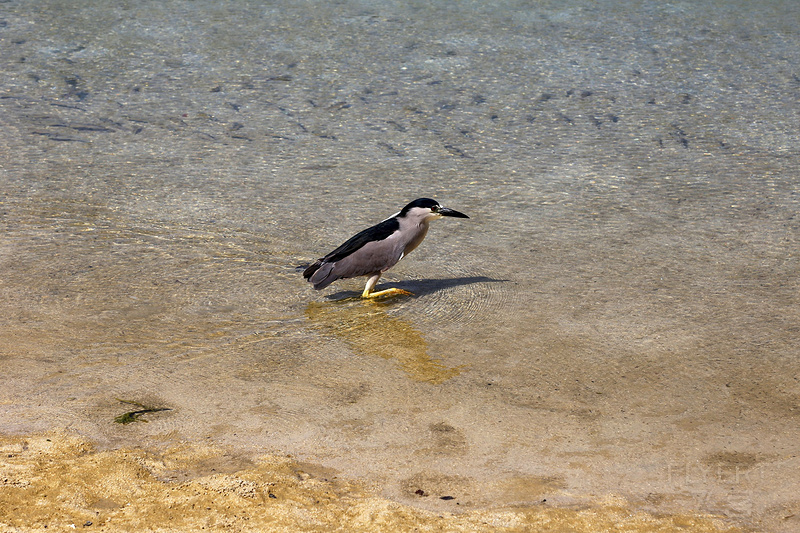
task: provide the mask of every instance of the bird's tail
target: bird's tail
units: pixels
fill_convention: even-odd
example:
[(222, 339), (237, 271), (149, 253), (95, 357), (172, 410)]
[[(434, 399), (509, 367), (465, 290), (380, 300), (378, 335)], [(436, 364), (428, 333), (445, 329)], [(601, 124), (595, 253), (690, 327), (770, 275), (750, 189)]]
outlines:
[(313, 284), (315, 290), (319, 290), (326, 287), (338, 279), (339, 278), (332, 273), (335, 263), (329, 263), (318, 260), (304, 271), (303, 275), (309, 282)]
[(303, 277), (308, 280), (310, 278), (311, 278), (320, 267), (322, 263), (321, 259), (317, 261), (306, 268), (303, 273)]

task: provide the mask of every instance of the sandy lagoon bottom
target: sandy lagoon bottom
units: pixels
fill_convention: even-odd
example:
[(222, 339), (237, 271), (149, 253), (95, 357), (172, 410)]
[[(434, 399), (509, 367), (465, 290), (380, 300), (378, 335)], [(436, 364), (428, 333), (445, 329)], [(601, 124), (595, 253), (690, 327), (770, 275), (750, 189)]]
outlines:
[(86, 439), (61, 431), (43, 434), (0, 438), (0, 528), (4, 531), (178, 531), (214, 530), (237, 531), (564, 531), (584, 532), (610, 531), (643, 532), (693, 531), (698, 532), (739, 531), (713, 515), (688, 514), (656, 515), (634, 510), (623, 499), (600, 501), (573, 507), (551, 507), (544, 501), (535, 506), (501, 506), (458, 513), (436, 513), (401, 504), (374, 495), (356, 482), (339, 478), (334, 471), (288, 457), (266, 456), (251, 458), (230, 453), (223, 448), (193, 444), (165, 444), (161, 450), (128, 449), (100, 450)]

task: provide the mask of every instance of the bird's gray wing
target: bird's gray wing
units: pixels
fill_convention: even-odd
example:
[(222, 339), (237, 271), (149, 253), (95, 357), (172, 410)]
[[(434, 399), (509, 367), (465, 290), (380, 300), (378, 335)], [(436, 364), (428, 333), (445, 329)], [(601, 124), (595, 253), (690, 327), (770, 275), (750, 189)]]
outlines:
[(333, 263), (328, 263), (334, 265), (331, 272), (337, 279), (354, 277), (384, 272), (396, 264), (402, 255), (403, 247), (399, 239), (391, 236), (381, 241), (370, 241), (356, 251)]
[(322, 260), (326, 262), (336, 262), (345, 257), (346, 257), (370, 242), (384, 240), (390, 236), (399, 229), (399, 222), (393, 217), (360, 232), (349, 239), (337, 248), (325, 256)]
[[(387, 240), (394, 233), (399, 230), (399, 222), (393, 217), (360, 232), (346, 241), (334, 250), (308, 267), (304, 272), (304, 277), (314, 284), (314, 289), (322, 289), (337, 279), (354, 277), (384, 270), (381, 264), (386, 262), (385, 258), (381, 259), (379, 251), (384, 247), (379, 244)], [(370, 250), (365, 254), (354, 254), (366, 246)], [(386, 242), (389, 255), (393, 254), (388, 249), (394, 245)]]

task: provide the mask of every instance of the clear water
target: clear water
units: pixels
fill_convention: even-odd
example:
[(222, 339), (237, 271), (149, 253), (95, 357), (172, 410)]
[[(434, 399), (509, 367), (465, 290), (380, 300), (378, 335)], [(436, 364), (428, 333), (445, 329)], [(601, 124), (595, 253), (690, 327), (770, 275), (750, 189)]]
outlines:
[[(430, 494), (459, 492), (461, 507), (541, 501), (572, 503), (615, 493), (641, 509), (710, 511), (773, 530), (797, 527), (800, 307), (800, 178), (800, 9), (794, 1), (618, 2), (174, 2), (11, 2), (0, 3), (0, 270), (0, 428), (9, 434), (65, 426), (113, 445), (158, 439), (212, 440), (245, 450), (289, 452), (364, 480), (388, 497), (440, 510), (454, 505), (413, 494), (422, 484)], [(312, 290), (297, 269), (419, 196), (430, 196), (472, 218), (436, 221), (423, 245), (384, 277), (383, 284), (413, 291), (415, 296), (368, 304), (351, 298), (361, 292), (363, 280), (342, 281), (320, 293)], [(120, 399), (172, 409), (149, 415), (147, 424), (113, 424), (126, 407)]]

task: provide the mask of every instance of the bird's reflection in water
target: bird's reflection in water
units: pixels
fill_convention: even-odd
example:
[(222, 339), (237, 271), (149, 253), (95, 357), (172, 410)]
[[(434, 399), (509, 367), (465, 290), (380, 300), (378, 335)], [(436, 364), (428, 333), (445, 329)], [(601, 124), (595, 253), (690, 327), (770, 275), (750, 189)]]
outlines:
[(332, 302), (313, 302), (308, 305), (305, 313), (312, 325), (325, 335), (331, 335), (345, 342), (354, 353), (379, 356), (386, 359), (395, 359), (406, 374), (412, 379), (418, 381), (439, 384), (459, 374), (461, 370), (459, 367), (448, 367), (428, 354), (426, 342), (418, 330), (403, 319), (391, 316), (385, 310), (385, 305), (378, 302), (359, 299), (349, 299)]

